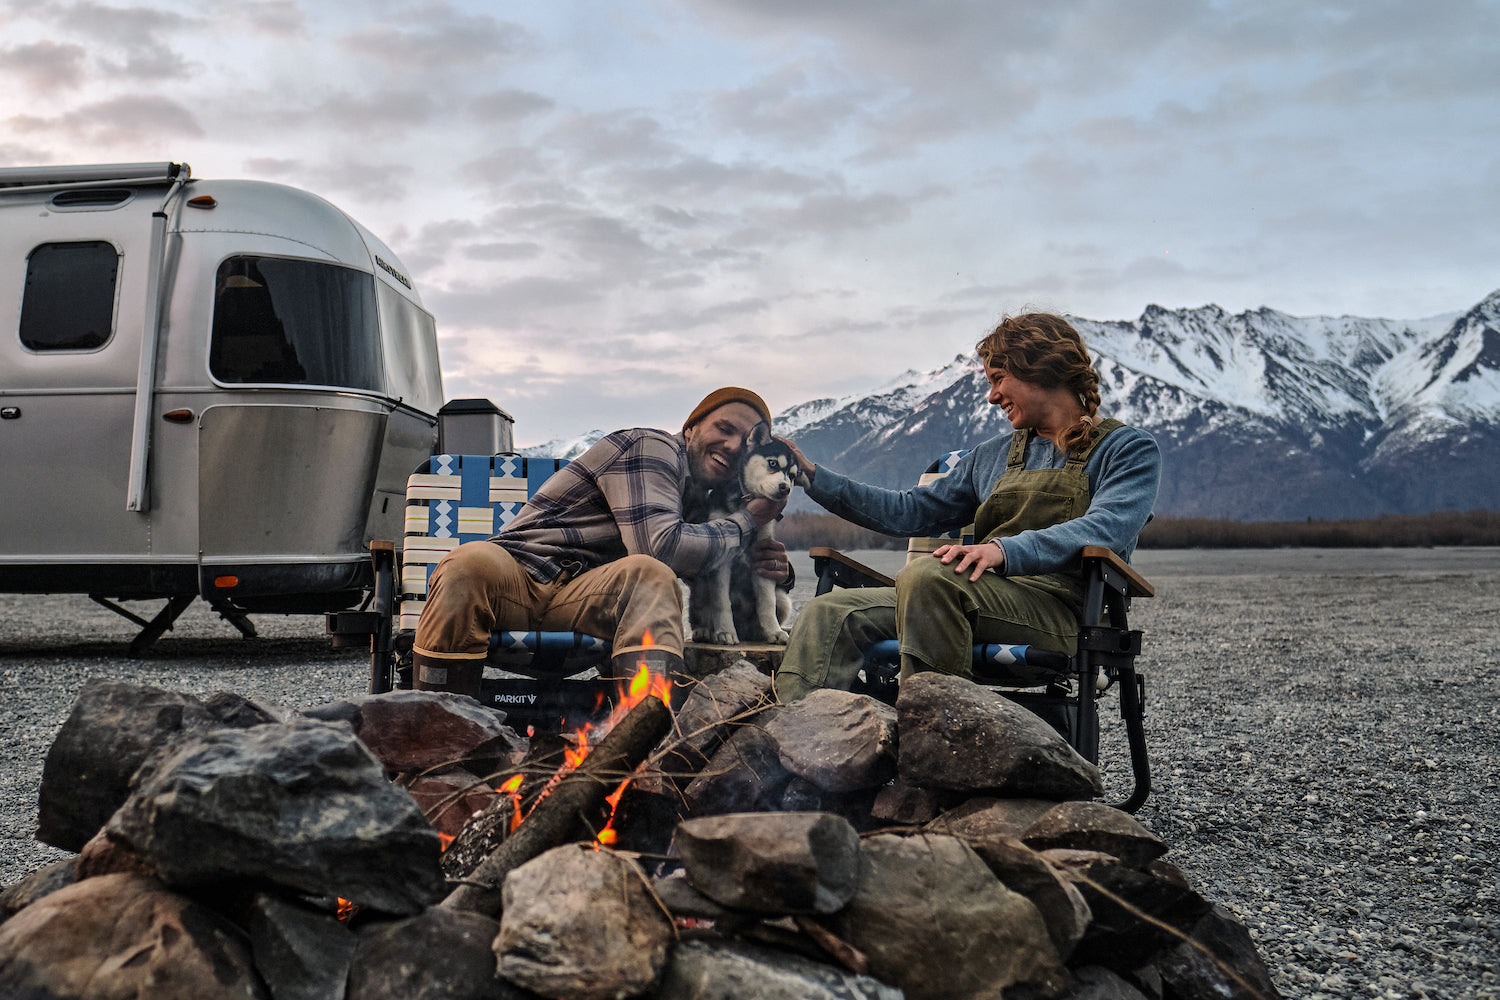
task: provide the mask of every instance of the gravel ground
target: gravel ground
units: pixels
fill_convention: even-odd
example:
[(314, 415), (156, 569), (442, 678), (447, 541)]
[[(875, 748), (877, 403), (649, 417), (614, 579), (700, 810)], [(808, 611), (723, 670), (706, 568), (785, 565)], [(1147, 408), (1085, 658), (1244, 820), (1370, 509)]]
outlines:
[[(1500, 549), (1431, 549), (1239, 552), (1144, 551), (1136, 559), (1160, 596), (1136, 604), (1132, 623), (1146, 631), (1147, 719), (1156, 788), (1138, 817), (1172, 845), (1170, 856), (1206, 895), (1244, 918), (1285, 996), (1301, 998), (1500, 998), (1500, 891), (1495, 868), (1500, 859), (1500, 670)], [(257, 616), (258, 640), (246, 640), (200, 603), (143, 659), (123, 655), (134, 626), (82, 597), (0, 596), (0, 886), (65, 855), (32, 840), (43, 758), (83, 681), (105, 676), (200, 694), (224, 689), (288, 709), (361, 693), (368, 679), (359, 655), (329, 650), (318, 618)], [(1111, 782), (1128, 780), (1120, 727), (1106, 722), (1104, 761)], [(798, 597), (805, 601), (812, 573), (803, 563)], [(878, 552), (868, 560), (888, 563), (899, 556)]]

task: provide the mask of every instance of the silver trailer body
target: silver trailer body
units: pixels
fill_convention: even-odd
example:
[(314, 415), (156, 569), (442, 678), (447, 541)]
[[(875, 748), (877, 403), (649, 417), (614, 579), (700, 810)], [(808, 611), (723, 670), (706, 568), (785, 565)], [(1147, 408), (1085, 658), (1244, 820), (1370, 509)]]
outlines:
[(368, 541), (401, 538), (406, 476), (435, 448), (442, 395), (435, 327), (397, 256), (358, 223), (315, 194), (269, 182), (193, 180), (186, 166), (164, 163), (0, 170), (0, 464), (6, 483), (0, 511), (0, 592), (82, 592), (100, 599), (205, 598), (224, 611), (316, 612), (350, 607), (370, 583)]

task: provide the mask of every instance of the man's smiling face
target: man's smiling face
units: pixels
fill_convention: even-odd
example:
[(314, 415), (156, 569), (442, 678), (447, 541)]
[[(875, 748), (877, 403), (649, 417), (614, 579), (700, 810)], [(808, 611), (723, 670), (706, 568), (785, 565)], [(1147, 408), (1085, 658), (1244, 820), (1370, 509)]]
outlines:
[(716, 486), (729, 481), (735, 474), (740, 456), (747, 444), (750, 434), (762, 420), (760, 414), (749, 405), (739, 402), (730, 402), (716, 408), (684, 431), (691, 475), (700, 482)]

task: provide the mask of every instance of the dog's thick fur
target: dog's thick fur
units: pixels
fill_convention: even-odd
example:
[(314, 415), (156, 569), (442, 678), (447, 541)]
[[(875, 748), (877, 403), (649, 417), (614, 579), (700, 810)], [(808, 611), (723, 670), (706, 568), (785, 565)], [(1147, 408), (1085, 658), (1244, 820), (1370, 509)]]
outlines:
[[(689, 582), (689, 618), (694, 642), (730, 645), (744, 641), (785, 644), (789, 637), (783, 626), (791, 611), (789, 594), (755, 572), (747, 557), (748, 545), (732, 558)], [(708, 493), (704, 520), (730, 516), (755, 495), (778, 501), (788, 496), (799, 474), (794, 452), (774, 439), (751, 448), (744, 454), (737, 479)], [(750, 544), (773, 536), (773, 522), (760, 527)]]

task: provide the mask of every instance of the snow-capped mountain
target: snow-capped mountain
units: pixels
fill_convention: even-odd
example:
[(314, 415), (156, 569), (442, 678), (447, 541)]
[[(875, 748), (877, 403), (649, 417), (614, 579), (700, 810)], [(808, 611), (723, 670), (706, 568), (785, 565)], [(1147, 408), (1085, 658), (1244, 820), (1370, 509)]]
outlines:
[[(1253, 520), (1351, 517), (1500, 507), (1500, 294), (1498, 290), (1467, 311), (1417, 320), (1292, 316), (1268, 308), (1232, 315), (1214, 305), (1174, 311), (1151, 305), (1134, 321), (1099, 321), (1070, 317), (1093, 351), (1101, 380), (1102, 413), (1152, 431), (1163, 449), (1164, 475), (1157, 510), (1160, 514)], [(926, 372), (907, 371), (864, 393), (807, 401), (775, 416), (776, 433), (793, 439), (811, 459), (861, 480), (897, 488), (911, 484), (935, 456), (1011, 430), (1001, 411), (986, 402), (987, 388), (976, 358), (962, 355)], [(526, 454), (576, 457), (605, 433), (595, 431), (522, 451)], [(799, 491), (792, 509), (817, 509)]]
[[(1410, 321), (1340, 317), (1295, 317), (1266, 308), (1233, 316), (1214, 306), (1177, 311), (1150, 305), (1135, 321), (1096, 321), (1070, 317), (1096, 354), (1104, 412), (1154, 432), (1164, 452), (1164, 477), (1158, 513), (1254, 520), (1367, 515), (1499, 507), (1495, 495), (1500, 463), (1500, 291), (1463, 313)], [(889, 486), (907, 486), (935, 455), (1010, 430), (1002, 414), (985, 402), (985, 385), (976, 361), (961, 357), (928, 374), (904, 376), (866, 395), (805, 403), (777, 416), (777, 430), (795, 439), (811, 457), (856, 478)]]
[(608, 432), (603, 430), (595, 429), (570, 438), (553, 440), (540, 445), (520, 448), (516, 449), (516, 453), (529, 457), (550, 457), (570, 459), (576, 458), (605, 436)]

